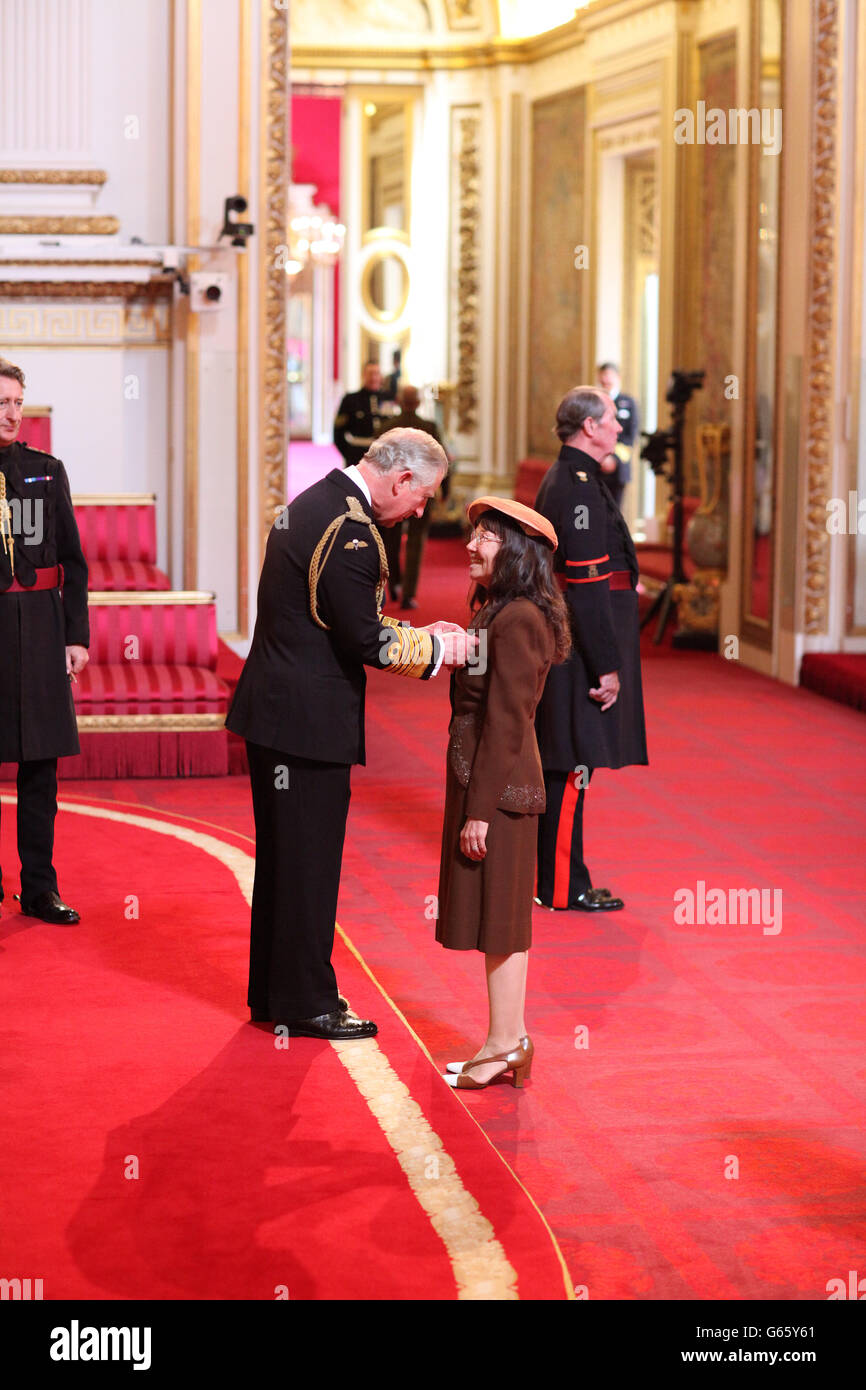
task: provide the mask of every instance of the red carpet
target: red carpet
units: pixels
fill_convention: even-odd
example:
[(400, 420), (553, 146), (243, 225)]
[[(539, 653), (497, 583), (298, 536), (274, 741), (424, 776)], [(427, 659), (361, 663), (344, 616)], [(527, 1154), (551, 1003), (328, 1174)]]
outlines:
[[(595, 881), (624, 896), (626, 911), (598, 918), (536, 911), (527, 1019), (537, 1047), (532, 1080), (523, 1093), (501, 1085), (475, 1095), (450, 1093), (348, 948), (338, 946), (338, 978), (354, 1004), (379, 1020), (381, 1052), (421, 1109), (503, 1248), (523, 1298), (564, 1296), (558, 1257), (527, 1192), (554, 1231), (579, 1294), (594, 1299), (827, 1299), (827, 1282), (866, 1268), (864, 1209), (864, 841), (866, 730), (860, 713), (767, 680), (714, 656), (647, 645), (644, 667), (651, 767), (596, 774), (587, 801), (587, 850)], [(78, 929), (49, 928), (10, 911), (13, 817), (3, 808), (7, 904), (1, 924), (5, 1095), (3, 1269), (46, 1278), (46, 1295), (270, 1298), (280, 1283), (295, 1297), (456, 1297), (455, 1267), (368, 1105), (332, 1047), (298, 1041), (280, 1055), (266, 1031), (242, 1025), (248, 915), (232, 873), (197, 848), (107, 822), (63, 815), (58, 840), (62, 888), (88, 914)], [(448, 685), (370, 676), (367, 768), (355, 771), (339, 923), (438, 1064), (480, 1043), (485, 1015), (481, 958), (438, 948), (428, 912), (437, 884)], [(199, 816), (226, 829), (198, 828), (244, 848), (251, 818), (245, 779), (65, 785), (63, 795), (114, 796), (170, 819)], [(780, 890), (782, 926), (676, 924), (675, 893), (709, 888)], [(459, 545), (430, 543), (416, 618), (458, 617), (465, 584)], [(141, 895), (141, 919), (123, 919), (127, 894)], [(123, 1178), (127, 1155), (138, 1156), (141, 1178)]]
[[(41, 1271), (46, 1298), (272, 1299), (284, 1288), (293, 1299), (562, 1298), (570, 1289), (554, 1244), (530, 1199), (438, 1076), (431, 1062), (342, 938), (336, 956), (341, 986), (357, 1008), (381, 1021), (380, 1041), (335, 1047), (300, 1038), (278, 1047), (271, 1030), (243, 1021), (248, 910), (235, 874), (251, 886), (250, 843), (223, 830), (167, 816), (137, 826), (83, 813), (105, 807), (63, 799), (59, 822), (59, 875), (89, 901), (81, 928), (53, 928), (7, 909), (0, 925), (3, 965), (0, 986), (4, 1021), (4, 1114), (16, 1122), (4, 1126), (2, 1186), (6, 1211), (0, 1245), (4, 1270)], [(154, 829), (153, 825), (211, 839), (194, 845)], [(136, 808), (117, 805), (109, 814), (134, 817)], [(3, 848), (8, 864), (13, 843), (6, 829)]]

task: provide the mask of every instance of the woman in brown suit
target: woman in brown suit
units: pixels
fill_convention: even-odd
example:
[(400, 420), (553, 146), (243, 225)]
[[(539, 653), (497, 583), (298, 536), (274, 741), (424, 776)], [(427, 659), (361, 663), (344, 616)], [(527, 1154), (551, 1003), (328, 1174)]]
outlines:
[(551, 663), (565, 660), (571, 645), (566, 606), (553, 577), (552, 558), (557, 542), (553, 525), (535, 511), (509, 499), (482, 497), (471, 504), (467, 515), (475, 528), (468, 544), (470, 579), (475, 582), (472, 629), (479, 632), (478, 657), (452, 677), (446, 796), (438, 900), (437, 938), (446, 948), (484, 952), (489, 1003), (488, 1038), (470, 1062), (449, 1064), (446, 1080), (457, 1088), (480, 1088), (506, 1073), (520, 1087), (529, 1074), (534, 1049), (525, 1029), (524, 1008), (537, 842), (537, 816), (546, 809), (544, 783), (534, 729), (534, 715)]

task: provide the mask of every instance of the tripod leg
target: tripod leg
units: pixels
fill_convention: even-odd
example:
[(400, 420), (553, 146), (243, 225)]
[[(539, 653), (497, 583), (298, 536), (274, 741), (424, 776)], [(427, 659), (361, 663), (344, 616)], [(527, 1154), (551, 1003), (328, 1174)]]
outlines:
[(673, 602), (673, 591), (674, 587), (673, 580), (669, 580), (662, 596), (662, 602), (658, 625), (654, 639), (654, 644), (657, 645), (661, 643), (667, 623), (671, 614), (671, 609)]
[(651, 605), (640, 622), (640, 631), (649, 624), (661, 606), (665, 598), (666, 588), (663, 588), (652, 601)]

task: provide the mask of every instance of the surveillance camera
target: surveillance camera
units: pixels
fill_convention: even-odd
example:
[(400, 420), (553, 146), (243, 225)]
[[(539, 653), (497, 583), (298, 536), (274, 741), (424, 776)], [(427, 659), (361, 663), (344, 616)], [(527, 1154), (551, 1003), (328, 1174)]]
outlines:
[(255, 229), (253, 224), (235, 220), (233, 214), (244, 213), (247, 209), (247, 200), (241, 195), (233, 195), (224, 199), (224, 223), (219, 237), (227, 236), (231, 237), (231, 245), (241, 248), (245, 247), (248, 239), (253, 235)]
[(229, 280), (228, 274), (221, 272), (193, 272), (190, 278), (190, 307), (193, 312), (207, 312), (217, 310), (223, 306)]

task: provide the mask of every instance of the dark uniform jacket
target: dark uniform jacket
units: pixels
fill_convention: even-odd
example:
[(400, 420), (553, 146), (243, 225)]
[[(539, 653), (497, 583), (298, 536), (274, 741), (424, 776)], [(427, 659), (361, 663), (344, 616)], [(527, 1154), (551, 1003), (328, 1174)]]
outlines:
[(400, 414), (388, 422), (387, 430), (399, 428), (412, 428), (421, 430), (429, 434), (441, 445), (443, 443), (439, 429), (435, 422), (420, 416), (417, 412), (401, 410)]
[(341, 400), (334, 424), (334, 442), (345, 460), (346, 467), (359, 463), (378, 434), (381, 424), (380, 402), (385, 398), (381, 392), (376, 393), (363, 388), (355, 392), (347, 394)]
[[(561, 577), (572, 620), (573, 654), (564, 664), (552, 667), (537, 713), (536, 726), (542, 762), (545, 770), (568, 771), (578, 767), (615, 767), (647, 761), (640, 665), (637, 586), (638, 564), (630, 532), (602, 479), (598, 462), (580, 450), (563, 445), (558, 459), (544, 477), (534, 505), (556, 528), (559, 544), (553, 566)], [(588, 692), (598, 686), (599, 676), (617, 671), (622, 686), (616, 703), (604, 713)], [(611, 589), (610, 574), (628, 575), (629, 588)]]
[(0, 544), (0, 761), (15, 762), (48, 759), (80, 752), (70, 682), (66, 670), (65, 646), (88, 646), (87, 567), (82, 550), (66, 473), (61, 460), (17, 442), (0, 449), (0, 469), (6, 477), (6, 495), (11, 508), (14, 537), (14, 577), (25, 589), (36, 582), (36, 569), (62, 565), (64, 587), (26, 593), (8, 592), (13, 579), (8, 556)]
[[(298, 496), (279, 516), (269, 535), (258, 592), (257, 618), (251, 648), (226, 719), (227, 728), (256, 744), (302, 758), (344, 764), (365, 763), (364, 712), (366, 666), (425, 679), (431, 674), (439, 653), (438, 638), (383, 620), (379, 606), (380, 554), (374, 527), (349, 518), (336, 531), (327, 557), (321, 543), (331, 522), (347, 513), (349, 497), (371, 521), (372, 511), (360, 487), (337, 468)], [(321, 559), (315, 602), (323, 627), (311, 615), (310, 568), (316, 551)]]

